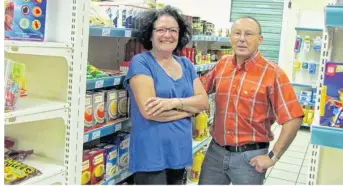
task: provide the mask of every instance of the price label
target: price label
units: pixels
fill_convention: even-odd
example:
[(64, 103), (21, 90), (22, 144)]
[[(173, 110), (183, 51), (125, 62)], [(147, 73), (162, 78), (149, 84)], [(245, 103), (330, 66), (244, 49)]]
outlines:
[(103, 28), (102, 31), (102, 36), (110, 36), (111, 28)]
[(120, 80), (122, 79), (118, 78), (114, 78), (114, 82), (113, 85), (119, 85), (120, 84)]
[(131, 37), (132, 33), (132, 31), (130, 30), (125, 30), (125, 37)]
[(92, 140), (100, 138), (100, 130), (93, 132), (92, 135)]
[(95, 82), (95, 88), (102, 88), (104, 85), (104, 80), (99, 80)]
[(83, 141), (84, 143), (89, 141), (89, 135), (87, 133), (85, 136), (84, 134)]
[(119, 123), (115, 125), (115, 131), (120, 131), (122, 129), (122, 125), (123, 124)]

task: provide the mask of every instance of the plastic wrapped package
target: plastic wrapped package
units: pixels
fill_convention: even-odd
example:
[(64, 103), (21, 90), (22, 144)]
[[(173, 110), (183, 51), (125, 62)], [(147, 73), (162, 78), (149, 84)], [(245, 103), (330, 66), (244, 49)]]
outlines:
[(5, 185), (11, 185), (18, 184), (33, 177), (43, 174), (39, 170), (35, 168), (18, 161), (15, 160), (11, 158), (7, 158), (6, 160), (5, 158), (4, 169), (4, 181)]

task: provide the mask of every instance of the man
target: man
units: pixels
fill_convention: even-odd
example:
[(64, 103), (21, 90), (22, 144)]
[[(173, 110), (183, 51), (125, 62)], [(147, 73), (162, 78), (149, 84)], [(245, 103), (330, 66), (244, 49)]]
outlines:
[[(199, 184), (213, 185), (222, 184), (226, 185), (231, 184), (258, 185), (263, 184), (266, 170), (275, 164), (278, 159), (282, 156), (295, 137), (298, 130), (302, 122), (302, 118), (304, 114), (286, 74), (280, 67), (261, 56), (258, 47), (262, 42), (261, 27), (258, 21), (250, 17), (245, 17), (237, 20), (232, 26), (230, 37), (230, 42), (235, 54), (233, 57), (223, 57), (212, 70), (202, 77), (201, 80), (207, 92), (215, 91), (216, 109), (216, 113), (214, 122), (211, 128), (211, 134), (213, 138), (208, 149), (202, 168)], [(271, 131), (271, 125), (276, 121), (283, 126), (280, 136), (270, 152), (268, 152), (269, 142), (273, 140), (273, 135)]]

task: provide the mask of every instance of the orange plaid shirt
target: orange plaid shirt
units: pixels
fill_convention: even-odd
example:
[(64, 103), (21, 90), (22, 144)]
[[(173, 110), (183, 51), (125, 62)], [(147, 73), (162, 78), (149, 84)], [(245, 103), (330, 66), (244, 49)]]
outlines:
[(270, 126), (276, 121), (281, 124), (293, 119), (304, 115), (302, 108), (298, 101), (288, 77), (282, 69), (272, 62), (262, 57), (259, 51), (253, 56), (245, 61), (244, 65), (236, 65), (235, 57), (225, 57), (218, 61), (214, 67), (206, 74), (200, 78), (204, 87), (207, 92), (215, 92), (215, 102), (216, 106), (214, 122), (210, 130), (211, 134), (215, 141), (221, 145), (239, 146), (250, 143), (259, 142), (267, 142), (272, 141), (274, 137)]

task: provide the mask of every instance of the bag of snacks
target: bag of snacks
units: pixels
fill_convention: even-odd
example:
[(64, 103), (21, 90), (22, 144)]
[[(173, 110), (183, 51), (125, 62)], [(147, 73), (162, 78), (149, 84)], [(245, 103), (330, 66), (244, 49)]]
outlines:
[(4, 177), (5, 185), (11, 185), (18, 184), (33, 177), (43, 174), (39, 170), (23, 163), (15, 160), (11, 158), (7, 158), (6, 160), (5, 158), (4, 169)]

